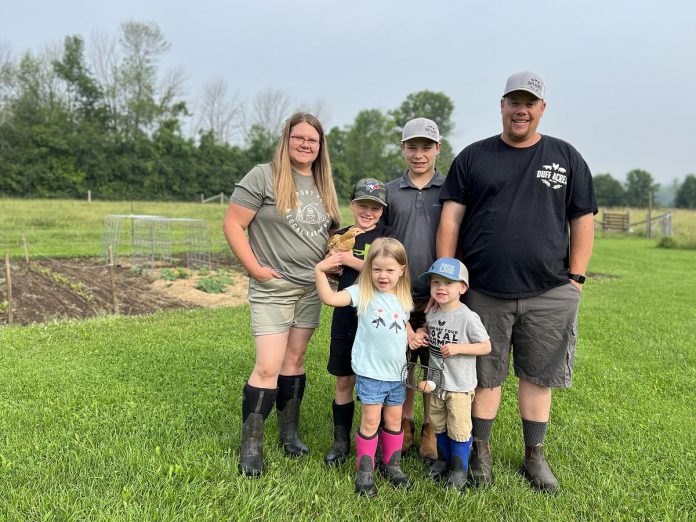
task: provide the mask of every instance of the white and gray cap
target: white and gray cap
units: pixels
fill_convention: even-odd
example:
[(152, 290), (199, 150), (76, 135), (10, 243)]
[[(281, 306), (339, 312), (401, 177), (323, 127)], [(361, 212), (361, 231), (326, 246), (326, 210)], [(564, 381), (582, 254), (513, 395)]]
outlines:
[(545, 87), (543, 79), (536, 73), (529, 71), (523, 71), (511, 75), (507, 80), (503, 96), (505, 96), (511, 92), (520, 90), (528, 92), (540, 99), (544, 100), (544, 95)]
[(433, 121), (426, 118), (416, 118), (407, 122), (403, 129), (401, 143), (414, 138), (427, 138), (440, 144), (440, 135), (438, 125)]

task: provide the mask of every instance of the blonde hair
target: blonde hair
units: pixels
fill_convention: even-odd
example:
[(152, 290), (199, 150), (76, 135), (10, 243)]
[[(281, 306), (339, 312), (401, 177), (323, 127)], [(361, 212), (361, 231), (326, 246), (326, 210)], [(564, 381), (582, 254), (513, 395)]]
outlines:
[(278, 213), (283, 214), (297, 207), (299, 203), (296, 192), (289, 152), (289, 142), (291, 129), (298, 124), (304, 122), (314, 127), (320, 137), (319, 152), (317, 158), (312, 165), (313, 177), (326, 211), (336, 226), (340, 223), (340, 213), (331, 170), (328, 147), (322, 125), (316, 117), (308, 113), (297, 112), (286, 121), (283, 131), (277, 142), (273, 162), (273, 185)]
[(398, 240), (391, 238), (378, 238), (371, 245), (369, 249), (368, 254), (357, 280), (360, 297), (358, 308), (358, 314), (362, 314), (366, 312), (368, 306), (375, 298), (375, 288), (372, 279), (372, 266), (373, 262), (376, 257), (390, 257), (404, 267), (404, 273), (399, 279), (395, 287), (394, 292), (399, 303), (406, 312), (410, 312), (414, 308), (411, 290), (411, 284), (408, 266), (407, 254), (405, 248)]

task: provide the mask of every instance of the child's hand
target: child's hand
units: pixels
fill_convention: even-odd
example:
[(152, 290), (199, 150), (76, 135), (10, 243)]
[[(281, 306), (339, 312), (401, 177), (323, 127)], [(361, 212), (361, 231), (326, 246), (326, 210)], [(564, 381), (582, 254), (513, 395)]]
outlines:
[(409, 341), (409, 348), (412, 350), (416, 350), (425, 346), (429, 345), (429, 339), (427, 333), (427, 329), (423, 328), (419, 328), (414, 334)]
[(340, 269), (342, 265), (342, 256), (340, 252), (336, 254), (332, 254), (321, 261), (316, 265), (316, 269), (322, 272), (327, 273), (333, 273)]
[(460, 350), (459, 345), (450, 343), (446, 343), (440, 347), (441, 352), (444, 358), (459, 354)]

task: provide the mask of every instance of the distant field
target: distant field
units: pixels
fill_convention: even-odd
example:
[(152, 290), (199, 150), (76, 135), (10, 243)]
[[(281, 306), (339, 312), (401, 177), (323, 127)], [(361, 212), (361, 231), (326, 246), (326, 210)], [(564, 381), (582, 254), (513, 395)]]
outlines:
[[(23, 238), (26, 239), (31, 255), (55, 257), (90, 256), (101, 255), (103, 249), (104, 219), (108, 214), (144, 214), (175, 218), (203, 219), (207, 223), (213, 252), (227, 253), (228, 249), (221, 228), (226, 204), (214, 203), (152, 202), (139, 201), (129, 202), (114, 202), (71, 200), (0, 199), (0, 256), (6, 251), (15, 258), (24, 255)], [(679, 242), (696, 246), (696, 210), (673, 210), (672, 228), (675, 239)], [(645, 220), (647, 209), (630, 209), (632, 222)], [(345, 205), (342, 209), (342, 224), (352, 224), (352, 216), (349, 208)], [(634, 235), (645, 236), (645, 225), (636, 225)], [(122, 232), (125, 244), (130, 240), (129, 230), (126, 225)], [(658, 216), (666, 211), (661, 209), (653, 211), (653, 216)], [(596, 217), (597, 222), (601, 220), (601, 212)], [(608, 209), (623, 211), (627, 209)]]
[[(110, 214), (144, 214), (175, 218), (204, 219), (208, 225), (213, 252), (227, 252), (227, 247), (221, 227), (226, 205), (217, 203), (147, 202), (114, 202), (63, 200), (34, 200), (0, 199), (0, 253), (6, 249), (13, 256), (23, 256), (23, 236), (30, 247), (30, 255), (57, 256), (63, 257), (100, 255), (102, 251), (104, 228), (104, 218)], [(126, 239), (130, 238), (127, 227), (124, 231)]]

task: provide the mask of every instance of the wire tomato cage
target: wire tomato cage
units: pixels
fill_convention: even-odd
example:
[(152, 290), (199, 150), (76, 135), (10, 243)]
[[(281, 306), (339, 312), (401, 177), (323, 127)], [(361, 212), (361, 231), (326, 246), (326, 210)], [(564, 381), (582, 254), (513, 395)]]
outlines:
[[(443, 387), (444, 379), (442, 369), (418, 364), (416, 360), (405, 364), (402, 369), (401, 375), (401, 379), (404, 385), (410, 389), (418, 390), (424, 393), (430, 393)], [(428, 391), (423, 383), (427, 381), (431, 381), (436, 386)]]

